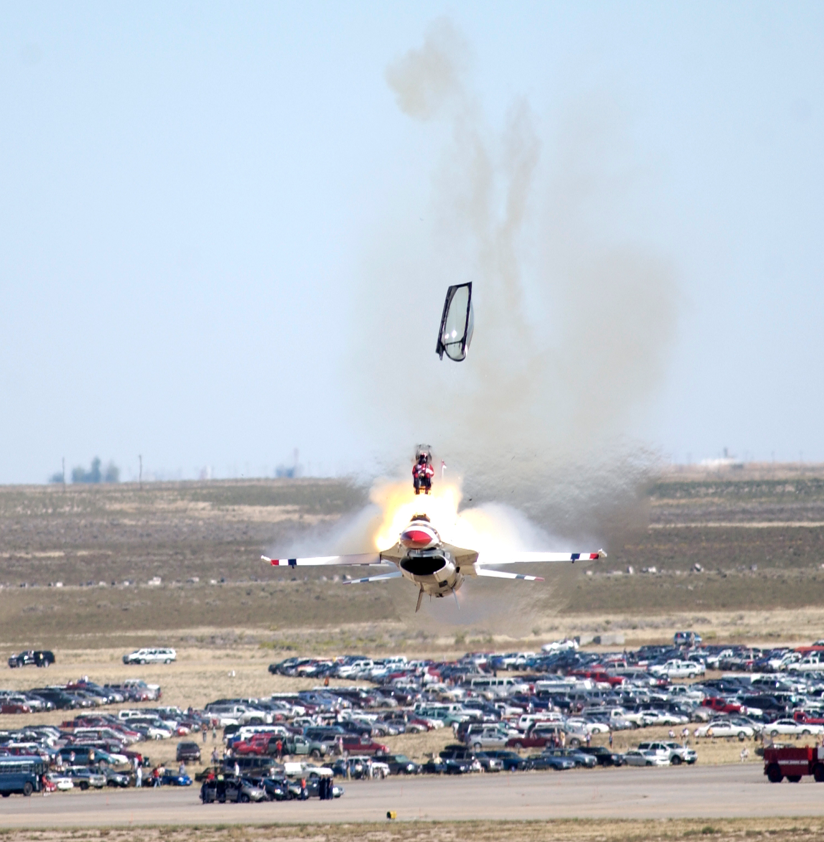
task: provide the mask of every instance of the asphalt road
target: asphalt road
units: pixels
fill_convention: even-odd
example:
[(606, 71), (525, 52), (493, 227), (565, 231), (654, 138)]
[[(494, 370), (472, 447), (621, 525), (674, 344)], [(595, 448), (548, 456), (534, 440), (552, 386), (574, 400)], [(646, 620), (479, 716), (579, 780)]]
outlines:
[(62, 793), (26, 798), (18, 796), (0, 800), (0, 827), (11, 828), (139, 825), (286, 822), (290, 823), (386, 821), (386, 811), (395, 810), (399, 820), (531, 820), (561, 818), (625, 818), (630, 819), (824, 816), (824, 787), (805, 777), (799, 784), (768, 784), (759, 763), (733, 766), (575, 770), (571, 772), (521, 773), (450, 777), (392, 778), (382, 781), (345, 783), (345, 796), (332, 802), (266, 802), (259, 804), (201, 805), (198, 787)]

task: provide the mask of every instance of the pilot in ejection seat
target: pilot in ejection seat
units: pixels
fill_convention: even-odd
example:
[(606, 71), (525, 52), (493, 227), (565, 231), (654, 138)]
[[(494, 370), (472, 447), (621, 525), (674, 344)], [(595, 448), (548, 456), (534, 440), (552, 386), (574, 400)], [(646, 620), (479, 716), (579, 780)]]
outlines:
[(432, 477), (434, 476), (434, 470), (431, 464), (431, 459), (426, 453), (421, 453), (413, 467), (413, 482), (416, 496), (422, 492), (425, 494), (429, 494), (431, 490)]

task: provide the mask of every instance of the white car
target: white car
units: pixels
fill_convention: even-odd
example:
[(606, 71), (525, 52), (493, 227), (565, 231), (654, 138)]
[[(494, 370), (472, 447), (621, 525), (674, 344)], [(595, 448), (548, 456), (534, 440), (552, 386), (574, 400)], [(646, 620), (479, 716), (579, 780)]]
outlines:
[(819, 724), (799, 723), (792, 719), (780, 719), (774, 722), (764, 725), (764, 732), (772, 737), (780, 735), (791, 735), (795, 736), (816, 734), (816, 735), (824, 733), (824, 726)]
[(649, 710), (643, 712), (645, 726), (656, 725), (682, 725), (689, 722), (689, 718), (683, 715), (660, 710)]
[(609, 733), (610, 729), (608, 725), (600, 721), (576, 717), (567, 719), (567, 724), (577, 729), (580, 729), (591, 734), (605, 734)]
[(168, 664), (176, 660), (176, 651), (172, 648), (141, 648), (125, 655), (122, 658), (124, 664), (138, 664), (163, 663)]
[(692, 678), (705, 674), (705, 668), (703, 664), (689, 661), (673, 659), (661, 664), (654, 665), (649, 668), (650, 673), (657, 676), (664, 676), (668, 678)]
[(564, 640), (555, 641), (545, 644), (541, 648), (541, 652), (554, 654), (566, 651), (574, 651), (578, 649), (578, 641), (574, 639), (562, 639)]
[(696, 730), (699, 737), (736, 737), (743, 742), (744, 739), (754, 737), (755, 733), (754, 729), (750, 726), (739, 724), (725, 720), (714, 720)]
[(648, 750), (643, 751), (635, 749), (629, 751), (624, 754), (624, 758), (626, 765), (633, 766), (666, 766), (670, 765), (669, 753), (660, 751)]

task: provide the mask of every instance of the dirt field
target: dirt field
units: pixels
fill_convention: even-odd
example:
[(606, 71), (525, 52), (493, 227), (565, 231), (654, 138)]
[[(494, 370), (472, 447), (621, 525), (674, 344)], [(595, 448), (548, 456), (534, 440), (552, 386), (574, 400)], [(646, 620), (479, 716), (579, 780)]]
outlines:
[(270, 842), (273, 838), (280, 842), (424, 842), (496, 842), (503, 839), (520, 842), (677, 842), (681, 840), (708, 839), (717, 842), (737, 842), (742, 839), (778, 842), (817, 842), (824, 837), (824, 823), (819, 819), (786, 819), (769, 819), (640, 821), (568, 820), (521, 822), (388, 822), (383, 827), (370, 824), (318, 824), (245, 826), (151, 827), (50, 830), (1, 830), (3, 839), (13, 842), (75, 842), (79, 839), (104, 842)]
[[(584, 570), (581, 565), (550, 567), (544, 584), (473, 581), (464, 586), (461, 611), (436, 602), (414, 615), (414, 595), (405, 581), (346, 589), (315, 567), (298, 572), (266, 568), (258, 558), (267, 547), (282, 551), (303, 534), (322, 547), (324, 532), (365, 505), (365, 490), (334, 480), (226, 481), (103, 486), (0, 487), (0, 647), (90, 648), (158, 643), (224, 647), (243, 637), (288, 652), (310, 645), (316, 651), (461, 648), (509, 640), (535, 643), (565, 633), (621, 632), (630, 641), (666, 640), (677, 626), (697, 627), (718, 639), (742, 639), (755, 632), (765, 642), (824, 634), (815, 612), (824, 602), (824, 472), (820, 466), (750, 466), (724, 472), (685, 470), (661, 478), (649, 491), (650, 528), (608, 546), (609, 558)], [(799, 610), (807, 621), (785, 620)], [(146, 584), (160, 576), (160, 586)]]

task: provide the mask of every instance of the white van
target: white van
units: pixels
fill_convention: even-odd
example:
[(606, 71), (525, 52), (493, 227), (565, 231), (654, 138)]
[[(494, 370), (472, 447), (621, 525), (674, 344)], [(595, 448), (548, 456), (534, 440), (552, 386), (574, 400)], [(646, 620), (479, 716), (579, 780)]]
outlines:
[(122, 659), (124, 664), (170, 663), (176, 660), (176, 651), (172, 648), (142, 648), (124, 655)]
[(488, 698), (501, 698), (510, 696), (519, 693), (525, 693), (529, 692), (529, 685), (520, 679), (511, 677), (504, 677), (498, 678), (490, 676), (483, 676), (481, 677), (474, 677), (469, 680), (469, 687), (474, 691)]

